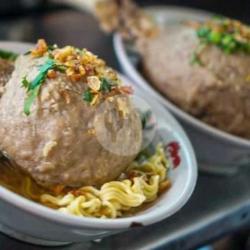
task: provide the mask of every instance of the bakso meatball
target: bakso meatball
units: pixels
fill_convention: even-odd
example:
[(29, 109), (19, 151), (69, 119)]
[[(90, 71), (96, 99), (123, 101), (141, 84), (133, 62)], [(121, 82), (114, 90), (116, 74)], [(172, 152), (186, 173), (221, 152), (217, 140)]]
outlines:
[(22, 55), (17, 59), (12, 77), (6, 86), (6, 90), (0, 101), (0, 148), (9, 159), (16, 163), (18, 167), (33, 177), (38, 183), (48, 187), (59, 184), (65, 186), (100, 185), (108, 181), (116, 179), (134, 159), (140, 149), (142, 137), (141, 120), (129, 97), (130, 88), (121, 85), (115, 72), (106, 66), (105, 63), (87, 50), (81, 50), (68, 46), (61, 49), (56, 47), (49, 49), (44, 41), (40, 41), (35, 49), (28, 55)]
[[(197, 24), (197, 27), (181, 24), (174, 24), (163, 28), (159, 33), (157, 37), (150, 39), (141, 39), (138, 43), (138, 47), (142, 60), (143, 69), (153, 86), (184, 110), (196, 116), (202, 120), (225, 131), (244, 137), (250, 138), (250, 104), (249, 100), (250, 94), (250, 29), (236, 21), (225, 19), (225, 28), (227, 24), (231, 30), (241, 29), (249, 35), (247, 39), (241, 32), (234, 35), (227, 34), (227, 30), (222, 29), (223, 20), (215, 21), (210, 21), (204, 24)], [(239, 42), (235, 41), (239, 38)]]
[(134, 47), (141, 59), (141, 69), (155, 88), (179, 107), (207, 123), (220, 129), (245, 138), (250, 138), (250, 103), (249, 99), (250, 93), (250, 27), (238, 21), (222, 17), (217, 17), (201, 22), (187, 22), (158, 25), (141, 9), (130, 0), (119, 1), (105, 0), (98, 4), (96, 10), (96, 15), (100, 21), (103, 28), (108, 32), (113, 31), (119, 32), (126, 40), (135, 45)]

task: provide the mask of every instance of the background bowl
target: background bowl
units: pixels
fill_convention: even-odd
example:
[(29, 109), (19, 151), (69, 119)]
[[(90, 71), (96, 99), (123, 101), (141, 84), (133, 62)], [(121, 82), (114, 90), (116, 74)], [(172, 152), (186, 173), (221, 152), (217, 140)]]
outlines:
[[(157, 121), (156, 126), (157, 135), (154, 139), (154, 143), (162, 142), (166, 147), (166, 152), (173, 163), (170, 173), (170, 177), (172, 182), (172, 186), (169, 191), (161, 195), (159, 199), (148, 208), (133, 216), (124, 218), (114, 219), (101, 219), (80, 217), (62, 214), (56, 211), (26, 199), (0, 186), (0, 230), (5, 233), (21, 240), (44, 245), (60, 245), (66, 242), (77, 242), (98, 239), (127, 230), (134, 226), (145, 226), (162, 220), (172, 215), (180, 209), (187, 201), (190, 197), (195, 187), (197, 176), (197, 166), (195, 156), (191, 145), (183, 130), (170, 113), (140, 90), (136, 90), (136, 95), (142, 97), (146, 100)], [(30, 48), (30, 44), (17, 43), (13, 42), (0, 42), (0, 48), (20, 53), (26, 52)], [(173, 155), (172, 146), (180, 145), (178, 154)], [(128, 84), (131, 81), (122, 76), (123, 82)]]
[[(179, 119), (189, 136), (194, 147), (199, 163), (199, 167), (207, 171), (212, 172), (223, 173), (221, 174), (233, 173), (237, 170), (239, 166), (249, 164), (250, 160), (250, 140), (244, 139), (219, 130), (203, 122), (183, 111), (158, 92), (152, 86), (143, 76), (139, 71), (137, 66), (139, 61), (139, 56), (135, 53), (131, 47), (131, 44), (125, 43), (119, 34), (115, 34), (114, 39), (114, 46), (117, 57), (124, 72), (137, 86), (145, 91), (166, 107), (168, 109)], [(189, 20), (204, 20), (215, 15), (208, 12), (186, 8), (167, 6), (160, 6), (156, 7), (151, 7), (146, 9), (149, 14), (153, 16), (159, 25), (168, 25), (172, 23)]]

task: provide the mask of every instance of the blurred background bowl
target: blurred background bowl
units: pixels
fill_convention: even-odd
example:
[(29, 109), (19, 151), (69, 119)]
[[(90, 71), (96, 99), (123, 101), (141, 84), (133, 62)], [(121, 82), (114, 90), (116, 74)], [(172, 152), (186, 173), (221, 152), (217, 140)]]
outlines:
[[(130, 45), (124, 41), (119, 34), (115, 34), (114, 39), (114, 46), (117, 57), (124, 72), (137, 86), (141, 88), (172, 112), (179, 120), (188, 134), (194, 147), (196, 154), (198, 157), (199, 167), (205, 171), (222, 174), (228, 174), (235, 173), (240, 166), (247, 165), (250, 163), (250, 140), (241, 138), (222, 131), (203, 122), (183, 111), (158, 92), (145, 78), (138, 69), (139, 57), (133, 50)], [(165, 6), (146, 7), (147, 12), (154, 17), (158, 24), (163, 25), (189, 20), (204, 20), (215, 15), (211, 13), (204, 11), (181, 7)]]

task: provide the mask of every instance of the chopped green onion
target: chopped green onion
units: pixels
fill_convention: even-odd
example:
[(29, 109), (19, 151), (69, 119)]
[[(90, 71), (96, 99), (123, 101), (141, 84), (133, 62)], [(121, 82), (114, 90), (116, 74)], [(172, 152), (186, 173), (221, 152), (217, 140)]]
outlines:
[(142, 127), (143, 129), (147, 129), (147, 124), (152, 114), (153, 113), (149, 110), (148, 110), (144, 112), (140, 112)]
[(112, 88), (112, 83), (109, 79), (105, 78), (102, 78), (101, 81), (101, 85), (100, 90), (103, 92), (110, 92)]
[(38, 74), (33, 81), (29, 82), (28, 81), (26, 77), (24, 77), (22, 81), (22, 85), (27, 88), (28, 94), (27, 98), (25, 99), (24, 106), (24, 113), (27, 115), (29, 115), (31, 106), (38, 94), (40, 89), (41, 84), (43, 83), (47, 75), (47, 72), (51, 69), (52, 69), (56, 66), (55, 61), (49, 58), (40, 68)]
[(27, 116), (30, 115), (30, 109), (32, 105), (32, 104), (37, 96), (38, 96), (39, 91), (41, 86), (39, 85), (37, 86), (35, 86), (37, 87), (28, 92), (28, 96), (26, 98), (24, 104), (24, 112)]
[(26, 88), (27, 90), (29, 88), (30, 82), (28, 81), (26, 76), (24, 76), (22, 80), (22, 87)]
[(197, 32), (198, 37), (203, 38), (207, 37), (210, 32), (210, 29), (206, 27), (202, 27), (198, 29)]
[(220, 33), (221, 32), (211, 31), (208, 36), (209, 41), (212, 43), (216, 44), (220, 44), (220, 43), (222, 39), (222, 34)]
[(8, 60), (15, 61), (18, 56), (18, 54), (13, 52), (8, 51), (0, 49), (0, 58)]
[(62, 65), (55, 65), (54, 69), (62, 73), (65, 73), (66, 69), (66, 66)]
[(222, 40), (222, 45), (227, 46), (234, 41), (234, 38), (230, 35), (225, 35)]
[(48, 70), (49, 70), (55, 67), (55, 61), (51, 59), (46, 59), (48, 60), (44, 63), (45, 64), (41, 66), (38, 74), (35, 78), (31, 83), (29, 89), (29, 90), (32, 89), (36, 88), (36, 86), (40, 85), (45, 79), (47, 75)]
[(28, 51), (24, 53), (24, 55), (28, 55), (32, 53), (31, 52), (29, 49)]
[(250, 53), (250, 26), (244, 25), (237, 21), (232, 20), (222, 17), (214, 17), (213, 21), (209, 21), (202, 24), (200, 26), (196, 31), (196, 34), (200, 41), (200, 43), (204, 43), (215, 45), (225, 52), (225, 53), (230, 54), (236, 52), (241, 52)]
[(245, 43), (247, 44), (242, 44), (243, 50), (247, 52), (248, 53), (250, 53), (250, 43)]
[(89, 103), (91, 103), (91, 101), (92, 101), (94, 96), (93, 95), (90, 90), (91, 89), (87, 89), (83, 94), (82, 98), (83, 96), (83, 100), (84, 100)]
[(225, 35), (221, 42), (221, 46), (224, 51), (228, 54), (230, 54), (234, 52), (237, 48), (237, 43), (233, 36), (229, 35)]

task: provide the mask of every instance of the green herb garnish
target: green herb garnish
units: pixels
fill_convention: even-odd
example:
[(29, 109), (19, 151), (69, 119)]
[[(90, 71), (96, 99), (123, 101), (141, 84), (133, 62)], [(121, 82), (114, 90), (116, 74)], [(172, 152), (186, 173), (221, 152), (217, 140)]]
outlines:
[(140, 112), (142, 127), (142, 129), (148, 129), (148, 122), (150, 119), (152, 115), (152, 112), (149, 110), (148, 110), (144, 112)]
[(8, 51), (0, 49), (0, 58), (12, 61), (15, 61), (18, 56), (18, 54), (13, 52)]
[(101, 85), (100, 89), (102, 92), (106, 92), (106, 93), (111, 91), (112, 87), (112, 83), (109, 79), (105, 78), (101, 78)]
[(82, 96), (83, 100), (89, 103), (91, 103), (93, 99), (94, 95), (91, 93), (90, 89), (87, 89), (83, 94)]
[(26, 76), (24, 76), (22, 80), (22, 87), (26, 88), (27, 90), (29, 88), (30, 82), (28, 81)]
[(24, 55), (28, 55), (32, 53), (31, 52), (29, 49), (28, 51), (24, 53)]
[(207, 27), (206, 26), (204, 27), (200, 27), (196, 32), (198, 37), (202, 38), (206, 38), (209, 34), (211, 30)]
[(30, 110), (31, 106), (35, 99), (37, 97), (41, 86), (40, 85), (38, 86), (30, 91), (29, 90), (28, 95), (25, 100), (24, 105), (24, 112), (27, 116), (30, 115)]
[(60, 73), (65, 73), (66, 69), (66, 66), (62, 65), (57, 65), (59, 64), (55, 65), (54, 69), (57, 71), (62, 72)]
[(24, 113), (27, 115), (29, 115), (31, 106), (35, 99), (38, 95), (40, 88), (46, 77), (49, 70), (55, 68), (56, 64), (54, 60), (50, 59), (46, 59), (48, 60), (40, 67), (38, 75), (37, 75), (33, 81), (29, 82), (25, 76), (22, 81), (22, 86), (26, 88), (28, 96), (26, 98), (24, 104)]
[[(101, 83), (99, 91), (103, 93), (109, 93), (112, 89), (113, 83), (110, 79), (103, 77), (101, 78), (100, 79)], [(86, 89), (88, 90), (85, 90), (82, 96), (83, 100), (84, 100), (89, 103), (91, 103), (94, 97), (94, 93), (92, 93), (90, 88)]]
[(198, 64), (196, 65), (204, 66), (204, 64), (201, 59), (200, 56), (200, 55), (202, 51), (206, 46), (208, 44), (204, 43), (200, 43), (198, 47), (196, 49), (192, 54), (190, 62), (192, 66), (193, 65)]
[(234, 20), (223, 18), (214, 18), (213, 20), (202, 24), (200, 26), (196, 31), (196, 33), (201, 43), (205, 43), (215, 45), (224, 51), (225, 53), (230, 54), (238, 52), (250, 53), (250, 27), (239, 22)]
[(54, 60), (50, 59), (49, 59), (40, 67), (39, 72), (37, 76), (35, 78), (31, 83), (30, 85), (30, 89), (34, 89), (35, 88), (42, 83), (45, 79), (47, 75), (48, 70), (52, 69), (54, 68), (56, 64)]
[(217, 45), (221, 43), (223, 36), (220, 32), (216, 31), (210, 31), (208, 35), (208, 38), (209, 42), (214, 43), (212, 44), (217, 44)]

